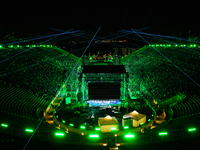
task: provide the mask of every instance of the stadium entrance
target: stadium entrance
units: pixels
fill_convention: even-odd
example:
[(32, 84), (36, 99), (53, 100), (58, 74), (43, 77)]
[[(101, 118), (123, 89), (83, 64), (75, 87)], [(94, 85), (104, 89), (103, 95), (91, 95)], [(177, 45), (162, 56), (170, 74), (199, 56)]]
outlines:
[(82, 101), (88, 101), (93, 102), (91, 103), (97, 102), (101, 104), (101, 102), (106, 102), (105, 104), (109, 102), (116, 103), (120, 100), (126, 100), (128, 96), (127, 91), (127, 75), (124, 66), (120, 65), (85, 65), (84, 67), (83, 65), (83, 70), (81, 76), (82, 84), (81, 88), (82, 94)]

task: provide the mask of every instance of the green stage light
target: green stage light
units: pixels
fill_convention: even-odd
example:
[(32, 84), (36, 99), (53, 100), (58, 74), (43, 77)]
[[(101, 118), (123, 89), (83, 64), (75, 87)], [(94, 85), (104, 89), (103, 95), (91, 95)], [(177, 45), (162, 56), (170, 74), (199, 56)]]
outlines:
[(85, 129), (87, 127), (83, 126), (80, 126), (81, 129)]
[(198, 45), (195, 44), (192, 46), (196, 47)]
[(33, 132), (33, 130), (31, 129), (25, 129), (26, 132)]
[(89, 137), (92, 138), (98, 138), (100, 136), (97, 134), (90, 134)]
[(0, 44), (0, 48), (3, 48), (2, 44), (1, 46)]
[(189, 128), (188, 130), (189, 132), (196, 131), (196, 128)]
[(65, 123), (65, 120), (62, 120), (63, 123)]
[(6, 124), (1, 124), (2, 127), (8, 127), (8, 125)]
[(64, 136), (64, 133), (55, 133), (56, 136)]
[(130, 134), (126, 134), (125, 137), (126, 138), (133, 138), (134, 136), (135, 135), (128, 133)]
[(111, 131), (116, 131), (116, 128), (111, 128)]
[(166, 132), (160, 132), (159, 134), (160, 136), (169, 134)]
[(21, 45), (17, 45), (18, 49), (20, 46)]
[(71, 123), (69, 125), (73, 127), (75, 125)]
[(101, 129), (99, 128), (95, 128), (95, 130), (99, 131)]
[(124, 129), (128, 129), (130, 127), (128, 126), (124, 126)]

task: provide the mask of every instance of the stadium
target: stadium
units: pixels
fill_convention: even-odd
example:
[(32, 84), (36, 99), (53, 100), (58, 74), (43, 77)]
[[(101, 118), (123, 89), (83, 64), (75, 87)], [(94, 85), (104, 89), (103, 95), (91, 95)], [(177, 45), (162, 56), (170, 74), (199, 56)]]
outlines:
[[(190, 149), (198, 146), (199, 137), (200, 97), (199, 87), (200, 79), (199, 63), (200, 55), (200, 45), (194, 42), (188, 41), (184, 43), (166, 43), (166, 39), (164, 43), (147, 43), (143, 47), (136, 50), (121, 45), (126, 51), (126, 55), (119, 55), (120, 48), (115, 48), (114, 53), (106, 54), (97, 53), (96, 55), (85, 55), (88, 48), (93, 44), (102, 44), (99, 42), (93, 42), (95, 35), (79, 57), (71, 52), (67, 52), (64, 48), (46, 42), (38, 44), (5, 44), (0, 46), (1, 59), (0, 60), (0, 83), (0, 108), (1, 106), (0, 133), (1, 146), (4, 149), (12, 149), (16, 148), (23, 149), (89, 149), (141, 149), (150, 147), (153, 149)], [(135, 30), (125, 31), (124, 29), (123, 34), (136, 32), (141, 34), (141, 31)]]

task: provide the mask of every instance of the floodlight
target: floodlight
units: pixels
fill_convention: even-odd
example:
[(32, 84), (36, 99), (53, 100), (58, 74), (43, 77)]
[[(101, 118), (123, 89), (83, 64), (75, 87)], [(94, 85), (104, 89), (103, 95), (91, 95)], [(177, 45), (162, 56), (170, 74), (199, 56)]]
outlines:
[(165, 132), (161, 132), (158, 134), (162, 136), (163, 135), (167, 135), (169, 133)]
[(92, 134), (88, 136), (91, 138), (98, 138), (100, 136), (97, 134)]
[(188, 130), (189, 132), (196, 131), (196, 128), (189, 128)]
[(128, 133), (130, 134), (126, 134), (125, 137), (126, 138), (133, 138), (134, 136), (135, 135)]
[(64, 136), (64, 133), (55, 133), (56, 136)]
[(6, 124), (1, 124), (2, 127), (8, 127), (8, 125)]
[(33, 132), (33, 130), (31, 129), (25, 129), (26, 132)]

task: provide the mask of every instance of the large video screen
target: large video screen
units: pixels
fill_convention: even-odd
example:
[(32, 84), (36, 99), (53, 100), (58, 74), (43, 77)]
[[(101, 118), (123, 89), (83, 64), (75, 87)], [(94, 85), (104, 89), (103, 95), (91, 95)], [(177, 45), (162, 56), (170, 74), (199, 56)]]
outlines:
[(91, 101), (91, 99), (95, 100), (102, 99), (100, 100), (105, 99), (120, 99), (120, 83), (89, 83), (88, 86), (88, 90), (89, 98)]

